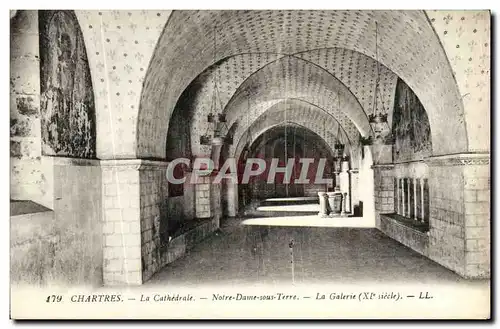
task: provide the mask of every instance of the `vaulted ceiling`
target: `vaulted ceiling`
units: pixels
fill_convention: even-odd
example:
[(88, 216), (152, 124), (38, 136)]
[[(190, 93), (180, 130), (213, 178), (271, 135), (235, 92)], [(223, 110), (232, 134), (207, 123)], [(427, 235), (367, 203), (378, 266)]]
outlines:
[(254, 121), (249, 125), (238, 126), (234, 135), (234, 144), (230, 147), (229, 155), (238, 158), (245, 145), (253, 143), (258, 137), (274, 127), (281, 125), (299, 125), (304, 128), (309, 130), (320, 138), (333, 149), (334, 144), (338, 140), (346, 145), (345, 154), (351, 156), (353, 167), (358, 167), (359, 153), (360, 155), (359, 145), (355, 142), (351, 144), (349, 138), (333, 117), (321, 109), (304, 102), (294, 101), (285, 102), (278, 103), (271, 107)]
[[(243, 54), (229, 57), (210, 67), (196, 78), (185, 91), (189, 96), (188, 103), (177, 104), (176, 111), (191, 110), (193, 123), (191, 129), (192, 136), (191, 141), (194, 154), (208, 154), (209, 146), (199, 145), (199, 137), (208, 131), (207, 115), (215, 110), (211, 107), (214, 91), (215, 82), (217, 82), (217, 93), (220, 104), (216, 111), (229, 110), (228, 103), (234, 104), (234, 98), (241, 96), (243, 103), (239, 112), (232, 115), (237, 126), (236, 135), (243, 134), (252, 122), (266, 113), (277, 104), (287, 103), (287, 109), (292, 109), (291, 104), (299, 104), (299, 106), (315, 107), (328, 113), (341, 122), (342, 128), (349, 132), (349, 139), (356, 145), (359, 138), (359, 131), (348, 116), (349, 112), (345, 107), (339, 113), (336, 96), (324, 92), (323, 82), (316, 77), (310, 78), (316, 73), (325, 80), (339, 80), (338, 90), (347, 90), (354, 96), (353, 101), (358, 103), (366, 114), (362, 114), (361, 120), (366, 124), (366, 115), (372, 113), (374, 102), (374, 89), (377, 76), (377, 62), (366, 55), (343, 48), (329, 48), (300, 53), (292, 57), (269, 53)], [(395, 87), (398, 77), (383, 65), (379, 64), (380, 80), (380, 91), (377, 95), (376, 105), (379, 111), (388, 114), (391, 124)], [(273, 89), (280, 94), (277, 99), (250, 104), (246, 98), (251, 80), (255, 84), (259, 84), (262, 90)], [(315, 99), (314, 104), (295, 98), (285, 98), (296, 91), (297, 85), (307, 85), (305, 92)], [(278, 65), (285, 62), (289, 65)]]
[[(171, 16), (158, 43), (147, 73), (141, 98), (137, 135), (138, 157), (165, 155), (165, 136), (170, 116), (181, 93), (198, 77), (208, 78), (211, 72), (220, 76), (223, 103), (227, 102), (227, 114), (235, 121), (248, 108), (243, 105), (250, 90), (253, 103), (260, 104), (266, 108), (283, 99), (290, 98), (303, 99), (335, 113), (335, 100), (339, 94), (342, 103), (347, 105), (337, 119), (348, 133), (352, 125), (364, 136), (371, 130), (365, 117), (372, 111), (374, 74), (376, 69), (375, 38), (375, 21), (379, 27), (379, 60), (381, 65), (382, 98), (384, 110), (391, 109), (395, 82), (398, 75), (413, 89), (429, 113), (430, 123), (439, 125), (441, 129), (432, 129), (433, 140), (454, 138), (455, 143), (433, 142), (436, 152), (463, 149), (466, 142), (462, 117), (463, 107), (449, 63), (424, 11), (174, 11)], [(214, 57), (214, 36), (216, 36), (217, 51)]]
[[(264, 155), (276, 157), (284, 156), (285, 148), (279, 147), (277, 151), (275, 147), (280, 144), (283, 146), (287, 143), (288, 158), (292, 158), (298, 156), (310, 156), (327, 158), (331, 160), (334, 156), (332, 147), (326, 143), (323, 138), (308, 128), (299, 124), (292, 122), (285, 122), (271, 127), (255, 138), (250, 148), (248, 156), (252, 157)], [(271, 149), (265, 147), (270, 145)], [(271, 150), (271, 154), (267, 153)]]

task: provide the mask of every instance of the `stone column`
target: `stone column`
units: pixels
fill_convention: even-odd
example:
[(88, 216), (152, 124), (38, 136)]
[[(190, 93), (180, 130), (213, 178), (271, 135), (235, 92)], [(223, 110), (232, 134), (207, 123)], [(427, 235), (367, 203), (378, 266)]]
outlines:
[(143, 268), (141, 262), (141, 225), (140, 192), (140, 179), (139, 174), (140, 160), (102, 160), (101, 165), (102, 174), (103, 222), (103, 285), (142, 285), (142, 274)]
[(402, 207), (400, 215), (405, 216), (405, 209), (406, 211), (405, 204), (406, 200), (405, 199), (405, 178), (402, 178), (401, 181), (401, 203)]
[(227, 192), (227, 216), (231, 217), (235, 217), (237, 215), (238, 211), (238, 185), (235, 183), (228, 181), (226, 182)]
[(468, 153), (444, 156), (432, 157), (425, 161), (429, 166), (429, 191), (430, 213), (429, 223), (430, 225), (429, 258), (465, 277), (476, 278), (490, 278), (490, 184), (489, 153)]
[(418, 220), (418, 216), (417, 205), (418, 201), (417, 196), (417, 186), (416, 181), (417, 183), (417, 178), (413, 178), (413, 188), (414, 206), (414, 219), (417, 220)]
[(373, 166), (374, 173), (375, 191), (375, 208), (377, 212), (382, 213), (390, 213), (394, 211), (394, 189), (393, 170), (394, 164), (378, 164)]
[(397, 202), (397, 214), (401, 214), (401, 203), (400, 186), (400, 178), (397, 178), (396, 180), (396, 184)]
[(10, 147), (10, 169), (11, 174), (10, 185), (11, 198), (21, 200), (31, 200), (52, 209), (54, 201), (53, 194), (53, 168), (50, 160), (42, 156), (40, 109), (40, 71), (39, 48), (39, 27), (37, 10), (18, 10), (15, 15), (10, 21)]
[(349, 172), (351, 187), (350, 186), (351, 198), (351, 212), (354, 213), (356, 212), (356, 207), (359, 207), (360, 203), (359, 179), (359, 170), (357, 169), (350, 169)]
[(425, 214), (424, 191), (424, 184), (425, 180), (422, 178), (420, 178), (420, 184), (421, 192), (420, 190), (421, 200), (421, 221), (424, 222), (428, 219), (425, 218)]
[(347, 193), (342, 193), (341, 210), (341, 216), (347, 216), (346, 203), (347, 205)]
[(340, 191), (342, 192), (343, 196), (343, 208), (344, 212), (351, 212), (351, 204), (350, 200), (351, 196), (350, 189), (351, 191), (349, 172), (349, 162), (347, 161), (342, 161), (341, 168), (341, 172), (339, 173), (340, 185)]
[(410, 218), (411, 218), (411, 199), (410, 186), (411, 186), (410, 182), (411, 178), (407, 178), (407, 217)]
[(319, 207), (320, 209), (318, 215), (321, 217), (326, 217), (328, 216), (327, 199), (328, 199), (327, 194), (326, 192), (318, 192), (319, 202)]
[(224, 140), (220, 137), (214, 137), (212, 140), (212, 152), (211, 156), (212, 160), (214, 163), (214, 170), (219, 170), (221, 164), (219, 164), (221, 150), (224, 143)]

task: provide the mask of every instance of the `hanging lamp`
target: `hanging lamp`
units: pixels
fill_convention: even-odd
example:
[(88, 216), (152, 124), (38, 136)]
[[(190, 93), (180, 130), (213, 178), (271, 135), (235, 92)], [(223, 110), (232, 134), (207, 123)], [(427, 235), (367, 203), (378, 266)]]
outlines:
[[(213, 90), (209, 114), (207, 116), (207, 130), (204, 135), (200, 136), (200, 143), (203, 145), (221, 145), (225, 142), (232, 144), (233, 138), (229, 136), (224, 137), (229, 130), (227, 124), (227, 120), (225, 115), (222, 111), (222, 104), (220, 100), (220, 94), (218, 86), (219, 66), (216, 66), (212, 81), (213, 83)], [(216, 36), (217, 27), (214, 27), (213, 62), (215, 65), (217, 56), (217, 34)], [(208, 134), (212, 127), (213, 135)]]
[(252, 142), (252, 138), (250, 122), (249, 115), (250, 117), (250, 92), (248, 91), (246, 91), (247, 99), (247, 109), (246, 113), (247, 125), (248, 126), (246, 134), (246, 142), (243, 149), (243, 152), (247, 152), (251, 149), (250, 148)]
[[(375, 134), (374, 139), (377, 141), (384, 143), (391, 141), (390, 130), (387, 117), (388, 117), (385, 106), (382, 93), (380, 89), (380, 64), (378, 54), (378, 24), (379, 23), (375, 22), (375, 48), (376, 70), (376, 74), (375, 87), (373, 97), (373, 109), (372, 114), (369, 115), (369, 123), (372, 125), (374, 134)], [(369, 144), (373, 143), (373, 139), (370, 137), (362, 139), (365, 144)], [(379, 111), (377, 104), (379, 99), (381, 104), (382, 109)], [(388, 130), (389, 134), (384, 136), (381, 134)]]
[[(335, 145), (334, 143), (335, 157), (336, 159), (340, 159), (343, 157), (345, 146), (340, 140), (340, 123), (338, 123), (338, 129), (336, 139)], [(340, 95), (337, 95), (338, 103), (338, 110), (340, 113)]]

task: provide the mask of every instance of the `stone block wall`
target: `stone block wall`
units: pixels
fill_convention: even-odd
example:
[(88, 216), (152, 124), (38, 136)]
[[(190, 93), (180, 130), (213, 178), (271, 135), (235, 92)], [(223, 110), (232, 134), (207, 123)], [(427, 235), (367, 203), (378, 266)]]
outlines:
[[(375, 209), (377, 215), (381, 213), (392, 213), (394, 209), (394, 185), (393, 164), (381, 164), (373, 166), (374, 178), (374, 187)], [(377, 217), (377, 223), (379, 220), (378, 215)]]
[(49, 208), (53, 209), (53, 179), (52, 166), (44, 161), (41, 154), (40, 87), (39, 31), (38, 24), (38, 10), (19, 10), (10, 22), (10, 126), (10, 158), (11, 178), (10, 183), (11, 199), (18, 200), (32, 200)]
[(390, 174), (382, 174), (374, 167), (374, 172), (379, 172), (375, 177), (376, 185), (375, 191), (378, 223), (377, 227), (392, 238), (410, 247), (464, 277), (469, 278), (490, 278), (490, 186), (489, 155), (468, 153), (427, 158), (423, 163), (403, 164), (396, 164), (393, 172), (394, 176), (421, 177), (428, 177), (430, 217), (427, 237), (413, 228), (406, 227), (380, 215), (384, 210), (383, 194), (376, 194), (384, 191), (376, 186), (384, 186), (382, 179)]
[(69, 158), (46, 158), (54, 173), (53, 211), (35, 212), (11, 217), (11, 250), (13, 258), (12, 270), (25, 274), (12, 277), (12, 282), (27, 282), (35, 284), (55, 284), (61, 286), (80, 286), (84, 285), (100, 286), (103, 281), (103, 241), (101, 215), (102, 211), (102, 196), (101, 171), (98, 160), (93, 160)]
[(120, 285), (124, 284), (131, 285), (142, 284), (141, 247), (141, 224), (140, 215), (141, 211), (140, 196), (140, 160), (102, 160), (101, 164), (102, 174), (102, 198), (103, 208), (102, 212), (103, 224), (103, 280), (105, 285)]
[[(186, 249), (183, 235), (171, 237), (168, 225), (176, 214), (169, 214), (168, 191), (168, 184), (166, 174), (168, 162), (136, 159), (132, 160), (104, 160), (100, 161), (102, 173), (103, 203), (103, 277), (105, 285), (139, 285), (150, 279), (152, 275), (170, 262), (183, 255)], [(197, 213), (203, 216), (211, 216), (211, 221), (216, 213), (217, 226), (221, 214), (219, 185), (211, 185), (211, 176), (199, 178), (199, 184), (192, 185), (187, 181), (185, 185), (185, 199), (188, 204), (193, 203), (193, 193), (196, 198)], [(212, 226), (202, 225), (200, 229), (204, 232), (201, 236), (203, 237), (213, 230)], [(206, 200), (200, 203), (198, 199)], [(211, 196), (217, 199), (212, 200)]]
[(57, 274), (56, 281), (73, 285), (88, 285), (101, 286), (103, 278), (103, 241), (101, 215), (102, 211), (102, 195), (101, 172), (98, 160), (67, 158), (53, 158), (54, 166), (54, 224), (55, 234), (59, 240), (54, 253), (54, 267)]
[(421, 254), (428, 256), (429, 237), (427, 233), (421, 232), (413, 228), (398, 222), (392, 218), (388, 215), (380, 214), (380, 225), (379, 229), (387, 235), (393, 239), (414, 250)]
[(202, 176), (198, 178), (195, 187), (195, 218), (208, 218), (212, 217), (211, 200), (210, 194), (211, 188), (211, 176)]
[(429, 222), (430, 238), (429, 257), (444, 266), (460, 274), (464, 274), (465, 240), (463, 202), (463, 186), (464, 182), (462, 172), (463, 167), (457, 166), (430, 166), (429, 171), (430, 218)]
[(488, 164), (479, 164), (477, 163), (468, 165), (463, 167), (464, 185), (464, 202), (465, 224), (465, 275), (473, 277), (490, 277), (490, 252), (491, 244), (490, 215), (490, 169)]
[(55, 251), (59, 243), (59, 238), (56, 236), (54, 228), (54, 212), (47, 209), (23, 214), (14, 214), (11, 203), (10, 234), (10, 282), (16, 285), (21, 284), (25, 284), (37, 286), (51, 283), (55, 276), (54, 265)]
[(165, 249), (168, 242), (168, 222), (169, 216), (167, 212), (168, 206), (167, 202), (168, 198), (168, 184), (166, 174), (167, 162), (153, 161), (142, 161), (140, 168), (140, 205), (141, 239), (142, 278), (143, 282), (147, 280), (165, 264)]

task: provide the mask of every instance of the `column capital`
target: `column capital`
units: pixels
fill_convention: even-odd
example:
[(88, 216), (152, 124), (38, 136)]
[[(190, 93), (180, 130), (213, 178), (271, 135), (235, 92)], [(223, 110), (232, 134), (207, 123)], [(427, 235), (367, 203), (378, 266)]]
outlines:
[(44, 156), (42, 157), (51, 161), (53, 165), (62, 166), (100, 166), (100, 160), (96, 159), (76, 158), (65, 157), (53, 156)]
[(158, 170), (167, 169), (169, 162), (165, 161), (152, 160), (136, 159), (111, 159), (109, 160), (100, 160), (99, 165), (103, 168), (119, 168), (125, 170)]
[(490, 153), (462, 153), (458, 154), (452, 154), (448, 155), (432, 156), (425, 159), (424, 162), (431, 166), (455, 166), (478, 165), (488, 165), (490, 162)]
[(370, 167), (375, 170), (375, 169), (382, 170), (392, 170), (394, 168), (394, 164), (390, 163), (391, 164), (374, 164)]

